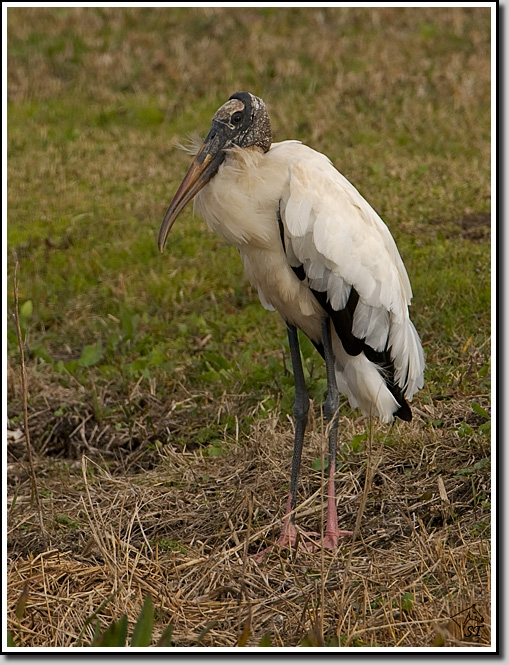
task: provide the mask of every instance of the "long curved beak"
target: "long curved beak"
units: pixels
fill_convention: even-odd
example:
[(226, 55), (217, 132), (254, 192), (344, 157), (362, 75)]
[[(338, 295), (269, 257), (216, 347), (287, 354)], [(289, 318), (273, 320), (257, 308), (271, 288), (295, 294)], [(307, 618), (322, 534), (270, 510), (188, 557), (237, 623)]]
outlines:
[(175, 221), (184, 208), (194, 197), (211, 179), (216, 173), (225, 156), (222, 149), (226, 141), (216, 129), (212, 128), (186, 174), (168, 208), (159, 231), (158, 242), (159, 252), (163, 251), (167, 237)]

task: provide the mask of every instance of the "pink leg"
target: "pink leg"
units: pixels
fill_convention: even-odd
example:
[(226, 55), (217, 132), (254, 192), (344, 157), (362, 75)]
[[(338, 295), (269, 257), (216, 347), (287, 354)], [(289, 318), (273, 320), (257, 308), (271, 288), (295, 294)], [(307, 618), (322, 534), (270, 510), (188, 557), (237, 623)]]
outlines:
[(322, 544), (323, 548), (335, 551), (338, 547), (338, 542), (340, 537), (351, 536), (353, 532), (346, 530), (339, 530), (338, 527), (334, 477), (335, 473), (335, 461), (330, 466), (328, 484), (327, 509), (327, 514), (325, 534)]
[(287, 505), (282, 530), (280, 535), (276, 543), (281, 546), (286, 546), (295, 545), (296, 538), (298, 533), (291, 515), (292, 494), (290, 493), (288, 497)]
[(331, 323), (329, 318), (322, 318), (322, 338), (326, 368), (328, 394), (323, 408), (325, 416), (329, 424), (329, 472), (327, 506), (327, 517), (325, 535), (322, 543), (323, 547), (335, 551), (338, 546), (339, 537), (353, 534), (348, 531), (339, 531), (338, 527), (335, 488), (336, 457), (337, 451), (337, 437), (339, 402), (339, 397), (336, 380), (335, 365), (331, 339)]
[[(290, 493), (288, 498), (286, 512), (281, 533), (276, 543), (277, 545), (285, 547), (294, 547), (296, 546), (299, 533), (308, 536), (318, 536), (317, 532), (304, 532), (297, 529), (295, 525), (293, 515), (291, 515), (292, 494)], [(304, 543), (301, 539), (298, 544), (305, 549), (309, 549), (314, 545), (308, 542)]]
[[(304, 532), (297, 529), (294, 522), (294, 517), (292, 514), (292, 495), (290, 491), (288, 498), (284, 521), (280, 536), (276, 542), (277, 546), (281, 547), (296, 548), (297, 546), (308, 551), (313, 551), (317, 548), (316, 544), (308, 540), (304, 541), (298, 537), (301, 533), (306, 536), (320, 536), (315, 532)], [(263, 560), (265, 556), (273, 547), (269, 546), (254, 556), (254, 559), (259, 563)]]
[[(337, 550), (339, 542), (339, 538), (353, 535), (351, 531), (338, 529), (337, 513), (335, 495), (334, 470), (330, 470), (328, 484), (327, 513), (326, 529), (323, 540), (318, 542), (309, 540), (310, 537), (318, 537), (321, 535), (316, 532), (305, 532), (296, 528), (291, 508), (292, 502), (291, 492), (288, 498), (285, 516), (281, 533), (275, 544), (280, 547), (299, 548), (309, 552), (316, 552), (322, 548), (333, 551)], [(254, 558), (260, 563), (272, 547), (268, 547), (257, 554)], [(300, 538), (301, 535), (305, 536), (305, 539)]]
[[(308, 540), (308, 536), (319, 536), (319, 534), (302, 532), (296, 528), (292, 511), (295, 507), (295, 502), (303, 441), (309, 406), (309, 400), (305, 384), (299, 347), (298, 336), (295, 326), (287, 324), (289, 342), (295, 381), (295, 403), (294, 407), (295, 425), (295, 435), (289, 496), (282, 530), (276, 544), (281, 547), (300, 547), (308, 551), (313, 551), (322, 548), (336, 551), (340, 537), (353, 534), (349, 531), (340, 531), (338, 528), (334, 478), (335, 472), (337, 437), (337, 415), (339, 400), (336, 382), (334, 360), (330, 335), (330, 319), (325, 315), (322, 321), (322, 331), (323, 353), (326, 365), (328, 394), (324, 407), (324, 413), (331, 426), (329, 434), (329, 461), (330, 465), (328, 482), (327, 515), (325, 534), (322, 543)], [(270, 547), (257, 554), (255, 558), (260, 562)], [(303, 534), (305, 539), (298, 538)]]

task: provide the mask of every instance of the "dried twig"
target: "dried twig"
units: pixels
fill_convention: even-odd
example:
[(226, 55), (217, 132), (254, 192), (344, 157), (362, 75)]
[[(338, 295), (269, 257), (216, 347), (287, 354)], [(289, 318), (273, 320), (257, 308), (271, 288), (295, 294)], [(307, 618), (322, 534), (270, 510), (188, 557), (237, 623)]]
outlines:
[[(169, 463), (134, 474), (114, 473), (115, 466), (84, 458), (88, 470), (64, 460), (66, 475), (53, 459), (44, 481), (59, 501), (59, 512), (71, 518), (80, 528), (61, 526), (52, 536), (59, 551), (14, 556), (9, 564), (8, 621), (16, 642), (28, 646), (75, 646), (86, 620), (93, 615), (82, 634), (82, 644), (90, 642), (96, 621), (104, 628), (124, 614), (135, 624), (147, 592), (158, 608), (154, 639), (171, 623), (176, 647), (212, 647), (257, 646), (266, 634), (274, 646), (297, 646), (304, 637), (310, 645), (329, 644), (335, 633), (343, 646), (429, 647), (440, 637), (445, 646), (461, 646), (462, 632), (448, 633), (450, 618), (475, 603), (485, 622), (470, 646), (487, 646), (490, 642), (490, 594), (489, 539), (478, 531), (480, 519), (488, 516), (488, 507), (473, 508), (469, 482), (455, 472), (471, 463), (472, 444), (451, 436), (450, 428), (421, 428), (418, 423), (403, 426), (400, 435), (392, 429), (392, 444), (381, 451), (383, 430), (374, 429), (366, 443), (367, 469), (364, 454), (355, 455), (337, 472), (342, 488), (341, 519), (350, 520), (359, 503), (363, 520), (354, 542), (344, 539), (336, 553), (300, 551), (296, 560), (284, 548), (255, 565), (249, 553), (268, 545), (267, 537), (278, 527), (282, 514), (291, 442), (286, 426), (273, 420), (257, 420), (245, 447), (225, 440), (223, 457), (208, 457), (199, 450), (170, 454)], [(319, 527), (322, 508), (319, 496), (327, 491), (311, 467), (325, 439), (317, 421), (303, 452), (302, 493), (306, 498), (298, 509), (299, 524), (306, 529)], [(21, 527), (30, 497), (19, 493), (9, 517), (11, 549), (19, 553), (30, 539)], [(441, 500), (433, 473), (423, 471), (424, 463), (440, 469), (451, 505), (459, 506), (457, 519), (444, 524), (440, 514)], [(442, 420), (470, 411), (468, 400), (443, 407)], [(24, 622), (17, 621), (16, 607), (26, 582), (29, 591)], [(345, 415), (341, 422), (345, 439), (351, 438), (366, 422), (354, 423)], [(489, 469), (475, 481), (489, 491)], [(412, 607), (404, 611), (401, 601), (407, 593)], [(84, 555), (82, 548), (90, 538), (95, 543)], [(116, 596), (98, 611), (105, 599), (118, 589)], [(263, 505), (280, 509), (261, 511)]]
[[(341, 594), (340, 607), (344, 607), (346, 585), (354, 551), (354, 544), (359, 533), (371, 486), (372, 481), (380, 460), (379, 456), (373, 460), (372, 450), (373, 438), (373, 422), (370, 415), (367, 443), (367, 448), (366, 452), (367, 456), (366, 473), (363, 491), (357, 515), (349, 553), (345, 567), (344, 576)], [(340, 631), (338, 627), (338, 636)]]
[(47, 535), (44, 523), (42, 509), (38, 490), (31, 445), (28, 418), (28, 392), (26, 370), (24, 356), (24, 345), (22, 337), (19, 319), (18, 294), (18, 276), (19, 262), (16, 262), (14, 277), (14, 315), (20, 352), (21, 375), (22, 381), (23, 407), (25, 435), (27, 449), (29, 470), (31, 481), (32, 493), (39, 517), (42, 539), (47, 540)]

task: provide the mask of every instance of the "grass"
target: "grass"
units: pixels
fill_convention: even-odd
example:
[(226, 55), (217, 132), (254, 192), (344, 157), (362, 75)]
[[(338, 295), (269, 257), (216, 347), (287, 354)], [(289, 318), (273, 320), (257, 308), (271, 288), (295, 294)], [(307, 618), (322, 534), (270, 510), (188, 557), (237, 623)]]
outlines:
[[(100, 611), (102, 627), (124, 616), (134, 624), (148, 592), (155, 603), (155, 641), (171, 623), (173, 646), (221, 646), (236, 646), (241, 633), (252, 647), (265, 638), (275, 646), (336, 643), (346, 646), (458, 646), (464, 642), (448, 618), (476, 601), (489, 628), (490, 390), (490, 10), (459, 8), (221, 8), (8, 8), (8, 202), (7, 299), (12, 313), (14, 264), (20, 261), (20, 322), (26, 346), (30, 432), (51, 548), (41, 540), (26, 471), (18, 343), (12, 321), (8, 322), (9, 514), (9, 624), (17, 646), (73, 646), (88, 619), (115, 590), (117, 595)], [(156, 241), (161, 219), (190, 159), (173, 145), (195, 132), (205, 136), (215, 109), (234, 91), (248, 89), (264, 98), (271, 114), (275, 140), (296, 138), (327, 154), (387, 222), (400, 248), (414, 291), (412, 317), (423, 340), (427, 360), (426, 385), (416, 398), (414, 422), (389, 429), (369, 424), (344, 405), (341, 420), (340, 507), (345, 528), (355, 523), (369, 468), (373, 476), (357, 540), (343, 545), (336, 556), (271, 554), (260, 566), (247, 556), (275, 538), (289, 480), (293, 386), (284, 326), (277, 316), (264, 311), (246, 280), (237, 253), (207, 231), (189, 209), (178, 221), (161, 258)], [(320, 522), (323, 428), (319, 407), (326, 389), (323, 365), (311, 345), (302, 339), (305, 371), (314, 405), (305, 452), (299, 522), (315, 530)], [(86, 623), (84, 643), (94, 640), (94, 621)], [(482, 635), (473, 646), (491, 642), (487, 627)], [(15, 612), (20, 596), (25, 604), (21, 619)]]

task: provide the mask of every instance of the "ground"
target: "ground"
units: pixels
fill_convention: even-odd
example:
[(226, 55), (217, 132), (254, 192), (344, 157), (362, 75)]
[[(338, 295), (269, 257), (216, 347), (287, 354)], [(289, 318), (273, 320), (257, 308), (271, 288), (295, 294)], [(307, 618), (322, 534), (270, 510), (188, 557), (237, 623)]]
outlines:
[[(487, 646), (491, 643), (490, 461), (490, 236), (490, 9), (483, 8), (178, 9), (8, 8), (8, 410), (7, 437), (8, 627), (15, 646), (89, 646), (109, 626), (127, 614), (129, 639), (148, 593), (154, 604), (153, 646), (171, 624), (172, 646), (314, 646), (373, 647)], [(284, 326), (274, 313), (265, 312), (245, 280), (237, 253), (210, 234), (188, 210), (176, 224), (163, 257), (157, 253), (157, 232), (166, 208), (187, 168), (190, 156), (174, 147), (194, 131), (205, 136), (213, 113), (234, 91), (245, 89), (261, 96), (269, 106), (275, 139), (296, 138), (327, 154), (386, 220), (407, 266), (414, 293), (411, 314), (426, 350), (426, 384), (413, 400), (413, 422), (382, 426), (342, 403), (337, 480), (340, 527), (354, 531), (334, 553), (271, 549), (262, 560), (255, 555), (277, 539), (286, 502), (293, 437), (293, 385)], [(304, 368), (313, 403), (303, 457), (297, 523), (307, 530), (323, 530), (326, 436), (321, 410), (326, 385), (323, 366), (311, 344), (302, 339)], [(27, 377), (27, 413), (41, 523), (28, 461), (19, 344), (13, 319), (16, 263), (18, 308)]]

